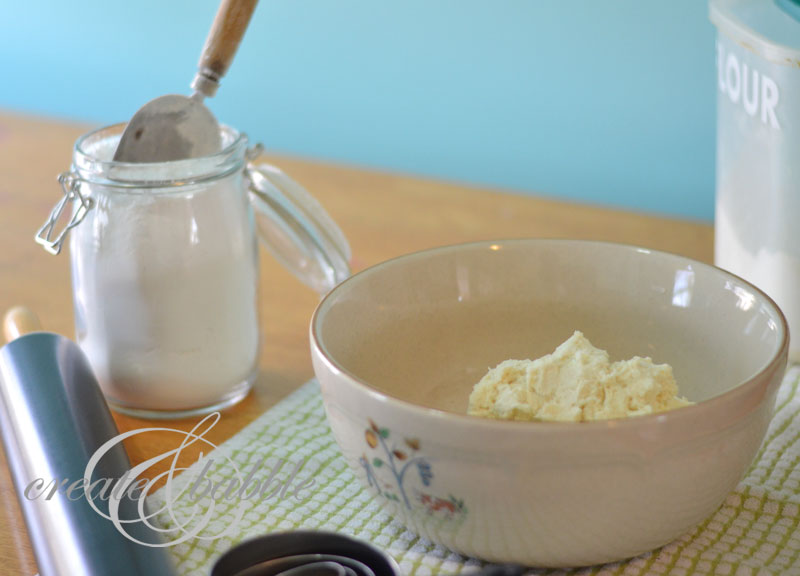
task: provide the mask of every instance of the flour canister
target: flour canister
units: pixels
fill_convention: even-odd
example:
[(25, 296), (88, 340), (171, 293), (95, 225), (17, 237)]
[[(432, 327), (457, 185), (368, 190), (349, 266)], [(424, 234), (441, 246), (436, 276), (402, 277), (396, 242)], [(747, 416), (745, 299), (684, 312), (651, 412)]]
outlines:
[[(715, 264), (743, 277), (757, 285), (774, 298), (785, 314), (794, 333), (800, 335), (800, 0), (710, 0), (710, 17), (718, 30), (716, 48), (717, 80), (717, 139), (715, 245)], [(800, 340), (794, 338), (790, 350), (791, 360), (800, 361)]]

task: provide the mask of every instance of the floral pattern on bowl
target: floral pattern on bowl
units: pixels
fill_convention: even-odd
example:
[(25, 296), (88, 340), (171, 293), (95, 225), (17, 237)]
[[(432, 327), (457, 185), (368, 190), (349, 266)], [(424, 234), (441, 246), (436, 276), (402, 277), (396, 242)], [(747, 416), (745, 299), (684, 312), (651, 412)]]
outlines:
[(413, 497), (409, 498), (407, 472), (416, 475), (424, 488), (430, 488), (434, 478), (433, 469), (427, 458), (420, 453), (421, 443), (418, 438), (404, 438), (401, 444), (394, 441), (388, 428), (380, 427), (370, 418), (369, 427), (365, 429), (364, 436), (368, 448), (358, 460), (366, 474), (368, 485), (376, 490), (380, 496), (390, 501), (401, 503), (409, 510), (422, 509), (430, 515), (446, 516), (450, 518), (468, 513), (463, 500), (451, 494), (444, 498), (420, 489), (414, 489), (412, 493)]

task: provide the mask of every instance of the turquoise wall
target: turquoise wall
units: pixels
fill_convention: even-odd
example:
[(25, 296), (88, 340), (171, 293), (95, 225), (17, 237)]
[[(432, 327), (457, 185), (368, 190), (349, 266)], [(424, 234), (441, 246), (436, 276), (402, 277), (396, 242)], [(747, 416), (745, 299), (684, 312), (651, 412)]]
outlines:
[[(240, 52), (211, 107), (221, 120), (239, 127), (274, 151), (577, 200), (705, 219), (713, 218), (715, 111), (714, 37), (704, 0), (571, 0), (261, 0)], [(0, 1), (0, 107), (102, 123), (126, 120), (144, 101), (164, 93), (187, 91), (203, 41), (217, 6), (217, 0), (40, 0)]]

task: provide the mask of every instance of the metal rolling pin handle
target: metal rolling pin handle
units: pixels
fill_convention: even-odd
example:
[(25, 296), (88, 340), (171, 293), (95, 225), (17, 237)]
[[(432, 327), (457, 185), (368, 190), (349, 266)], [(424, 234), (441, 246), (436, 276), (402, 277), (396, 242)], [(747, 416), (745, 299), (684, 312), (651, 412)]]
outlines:
[[(0, 432), (17, 495), (27, 526), (41, 576), (172, 576), (175, 572), (163, 548), (147, 546), (131, 541), (91, 507), (84, 497), (68, 498), (65, 490), (55, 491), (51, 498), (35, 497), (32, 490), (25, 494), (27, 486), (40, 487), (66, 479), (70, 483), (83, 478), (86, 465), (96, 449), (119, 433), (85, 355), (77, 345), (63, 336), (41, 331), (35, 315), (26, 308), (14, 308), (4, 317), (4, 333), (11, 341), (0, 349)], [(96, 471), (99, 478), (119, 479), (131, 466), (121, 443), (104, 456)]]

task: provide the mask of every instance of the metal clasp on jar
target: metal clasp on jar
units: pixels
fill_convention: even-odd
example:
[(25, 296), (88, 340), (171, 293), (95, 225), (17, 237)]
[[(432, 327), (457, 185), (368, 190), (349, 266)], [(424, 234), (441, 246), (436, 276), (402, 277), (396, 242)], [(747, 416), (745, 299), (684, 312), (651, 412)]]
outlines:
[[(57, 177), (62, 188), (63, 196), (52, 210), (46, 222), (37, 232), (35, 239), (46, 251), (54, 255), (59, 254), (69, 231), (80, 223), (93, 206), (93, 199), (80, 193), (81, 180), (79, 176), (73, 172), (63, 172)], [(71, 207), (74, 202), (79, 202), (67, 224), (52, 240), (56, 225), (67, 206)]]

